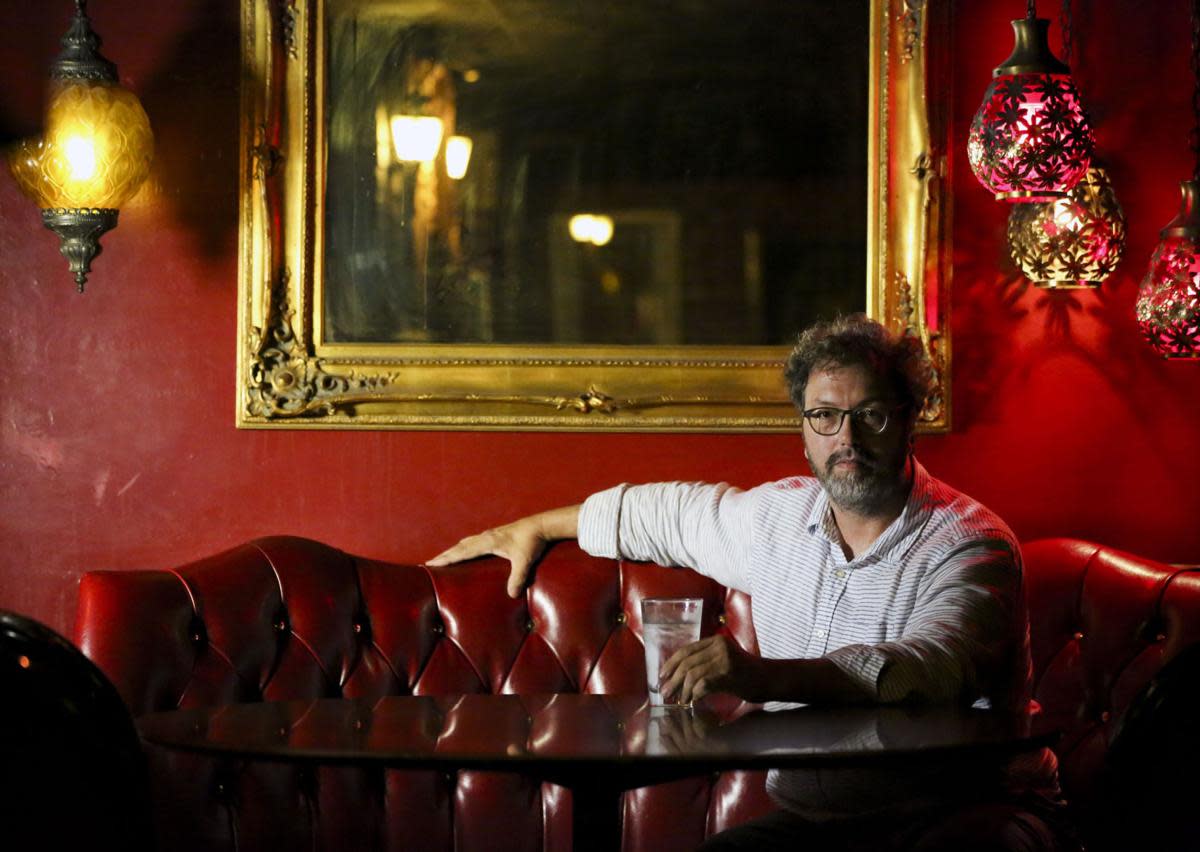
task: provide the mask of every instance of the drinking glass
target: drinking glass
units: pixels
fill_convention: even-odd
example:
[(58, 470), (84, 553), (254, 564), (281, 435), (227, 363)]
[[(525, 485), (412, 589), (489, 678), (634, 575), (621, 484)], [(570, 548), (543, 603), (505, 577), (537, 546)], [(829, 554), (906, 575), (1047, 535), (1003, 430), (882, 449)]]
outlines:
[(646, 598), (642, 602), (643, 636), (645, 649), (647, 678), (651, 706), (686, 706), (690, 705), (665, 704), (659, 687), (659, 674), (662, 663), (669, 659), (678, 649), (699, 639), (703, 602), (701, 598)]

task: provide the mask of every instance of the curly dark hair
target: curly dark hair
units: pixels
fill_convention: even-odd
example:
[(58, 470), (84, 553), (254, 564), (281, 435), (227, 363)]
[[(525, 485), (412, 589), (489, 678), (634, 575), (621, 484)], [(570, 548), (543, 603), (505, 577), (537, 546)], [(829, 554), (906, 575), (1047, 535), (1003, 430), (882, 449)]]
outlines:
[(933, 382), (932, 370), (918, 338), (894, 334), (878, 322), (858, 313), (815, 324), (801, 334), (787, 361), (784, 375), (788, 385), (790, 396), (797, 409), (803, 409), (805, 391), (810, 374), (814, 369), (861, 365), (882, 376), (894, 389), (899, 402), (906, 405), (910, 424), (915, 421), (925, 403)]

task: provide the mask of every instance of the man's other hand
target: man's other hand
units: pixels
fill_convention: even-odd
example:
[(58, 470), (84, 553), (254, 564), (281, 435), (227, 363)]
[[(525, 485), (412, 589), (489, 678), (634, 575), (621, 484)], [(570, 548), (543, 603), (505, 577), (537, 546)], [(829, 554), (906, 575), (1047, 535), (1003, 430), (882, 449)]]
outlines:
[(660, 687), (664, 700), (682, 704), (690, 704), (713, 692), (729, 692), (746, 701), (755, 701), (763, 690), (763, 668), (762, 659), (745, 651), (726, 635), (719, 635), (705, 638), (681, 648), (666, 661), (660, 672)]

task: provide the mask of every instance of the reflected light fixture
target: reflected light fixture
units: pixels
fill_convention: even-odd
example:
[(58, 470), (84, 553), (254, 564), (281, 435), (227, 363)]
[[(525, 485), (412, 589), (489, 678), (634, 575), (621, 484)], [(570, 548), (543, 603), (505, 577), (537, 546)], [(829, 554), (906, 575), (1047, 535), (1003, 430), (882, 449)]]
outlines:
[(1200, 54), (1200, 0), (1191, 0), (1191, 15), (1193, 94), (1193, 124), (1190, 141), (1195, 160), (1192, 179), (1181, 182), (1181, 205), (1178, 215), (1160, 231), (1160, 240), (1153, 254), (1149, 268), (1140, 286), (1135, 309), (1138, 326), (1145, 338), (1156, 351), (1168, 359), (1200, 359), (1200, 208)]
[(448, 177), (454, 180), (460, 180), (465, 177), (468, 168), (473, 146), (473, 142), (469, 137), (461, 135), (452, 135), (447, 140), (445, 149), (446, 171)]
[(568, 229), (571, 236), (576, 242), (584, 242), (599, 246), (605, 245), (612, 240), (614, 232), (614, 224), (611, 216), (592, 214), (577, 214), (572, 216), (568, 222)]
[(974, 118), (968, 136), (968, 156), (972, 170), (981, 183), (1000, 200), (1012, 202), (1043, 202), (1062, 197), (1083, 177), (1089, 166), (1094, 145), (1092, 132), (1067, 65), (1051, 54), (1048, 41), (1049, 20), (1036, 18), (1036, 0), (1027, 0), (1027, 18), (1011, 22), (1016, 40), (1012, 54), (993, 71), (993, 79)]
[(76, 14), (62, 42), (64, 48), (52, 66), (43, 135), (21, 141), (8, 154), (9, 166), (21, 191), (42, 207), (43, 223), (62, 238), (61, 252), (67, 259), (79, 291), (83, 293), (92, 260), (100, 253), (99, 237), (117, 225), (119, 207), (132, 196), (148, 175), (153, 152), (153, 137), (148, 118), (135, 94), (117, 84), (116, 66), (97, 52), (101, 41), (91, 28), (86, 12), (86, 0), (76, 0)]
[(444, 130), (442, 119), (432, 116), (410, 115), (392, 115), (390, 123), (394, 150), (397, 159), (403, 162), (431, 163), (436, 157), (440, 148)]

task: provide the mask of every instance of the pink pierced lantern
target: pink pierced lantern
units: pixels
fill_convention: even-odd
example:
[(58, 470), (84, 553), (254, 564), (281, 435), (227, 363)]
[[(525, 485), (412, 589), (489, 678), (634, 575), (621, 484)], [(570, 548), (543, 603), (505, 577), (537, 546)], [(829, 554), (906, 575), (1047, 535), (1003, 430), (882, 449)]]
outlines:
[(1200, 182), (1193, 180), (1181, 182), (1182, 199), (1180, 213), (1160, 232), (1161, 240), (1152, 258), (1149, 270), (1140, 287), (1136, 305), (1136, 316), (1140, 330), (1154, 349), (1168, 359), (1200, 359), (1200, 210), (1197, 205), (1200, 200)]
[(975, 176), (999, 200), (1014, 202), (1044, 202), (1063, 197), (1087, 173), (1094, 147), (1092, 132), (1067, 66), (1054, 57), (1048, 46), (1048, 20), (1029, 18), (1012, 22), (1016, 41), (1012, 55), (994, 71), (993, 79), (974, 118), (968, 137), (968, 157)]

